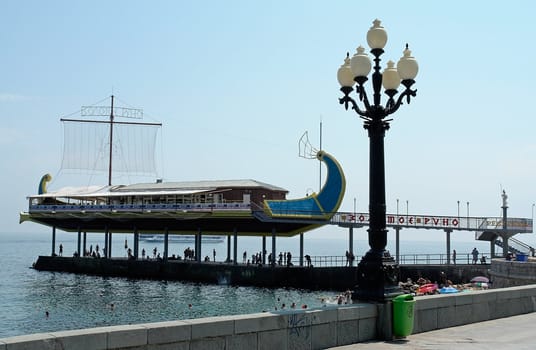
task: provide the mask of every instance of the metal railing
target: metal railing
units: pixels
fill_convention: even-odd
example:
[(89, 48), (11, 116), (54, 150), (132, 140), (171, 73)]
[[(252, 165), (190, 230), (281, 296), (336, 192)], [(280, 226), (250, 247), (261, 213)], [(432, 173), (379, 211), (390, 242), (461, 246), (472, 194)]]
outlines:
[[(472, 254), (468, 253), (469, 254), (458, 254), (455, 261), (451, 258), (453, 257), (446, 254), (408, 254), (400, 255), (399, 260), (399, 265), (441, 265), (450, 263), (451, 265), (458, 264), (473, 264), (473, 258)], [(490, 263), (490, 253), (482, 253), (484, 254), (479, 254), (479, 258), (477, 259), (476, 264)]]
[[(450, 263), (451, 266), (456, 265), (468, 265), (473, 264), (473, 259), (471, 254), (463, 254), (458, 256), (454, 263), (451, 258), (449, 263), (447, 254), (406, 254), (400, 255), (398, 265), (446, 265)], [(348, 261), (345, 256), (311, 256), (311, 268), (328, 267), (357, 267), (358, 264), (362, 257), (358, 257), (353, 261)], [(479, 254), (480, 259), (475, 263), (479, 265), (491, 263), (490, 253)], [(300, 257), (292, 257), (290, 267), (296, 267), (300, 266)], [(289, 267), (286, 260), (282, 259), (281, 264), (276, 260), (275, 265), (276, 268), (284, 268)], [(186, 259), (179, 257), (176, 262), (196, 263), (195, 259)], [(255, 263), (238, 261), (238, 265), (245, 265), (260, 266)], [(149, 255), (145, 258), (138, 258), (141, 260), (145, 259), (150, 260), (157, 260)], [(303, 263), (303, 267), (309, 266), (304, 256)], [(265, 267), (271, 267), (270, 263), (266, 260), (266, 264), (261, 264)], [(200, 263), (215, 263), (209, 259), (208, 261), (203, 261)], [(115, 259), (126, 259), (126, 257), (112, 257)], [(485, 261), (480, 260), (482, 256), (485, 256)], [(174, 259), (168, 258), (169, 260), (174, 261)], [(232, 264), (232, 261), (225, 262)]]
[[(348, 266), (351, 264), (347, 263), (347, 258), (344, 256), (312, 256), (311, 259), (311, 263), (313, 267), (319, 267)], [(353, 266), (356, 266), (355, 260), (354, 262)], [(306, 265), (305, 262), (304, 265)]]
[[(503, 218), (499, 217), (471, 217), (451, 216), (429, 215), (392, 214), (386, 213), (386, 225), (389, 227), (452, 230), (473, 231), (494, 231), (503, 230)], [(342, 226), (347, 226), (351, 225), (359, 227), (369, 225), (369, 213), (345, 212), (336, 212), (330, 220), (331, 224)], [(533, 223), (532, 219), (522, 218), (507, 218), (507, 231), (518, 233), (527, 233), (532, 232)]]
[[(471, 253), (463, 254), (458, 254), (454, 262), (451, 255), (450, 257), (446, 254), (405, 254), (399, 256), (399, 265), (454, 265), (458, 264), (462, 265), (467, 264), (473, 264), (473, 257)], [(313, 267), (334, 267), (357, 266), (357, 265), (362, 257), (358, 257), (352, 262), (348, 262), (346, 256), (311, 256), (311, 263)], [(476, 264), (489, 264), (491, 261), (491, 254), (486, 252), (487, 253), (480, 254)], [(293, 266), (299, 266), (299, 257), (293, 257), (291, 261)], [(275, 264), (278, 266), (286, 266), (286, 261), (283, 261), (281, 265)], [(304, 257), (303, 266), (308, 266)], [(486, 257), (483, 260), (482, 257)]]
[(234, 202), (232, 203), (207, 203), (185, 204), (125, 204), (95, 205), (73, 204), (52, 204), (46, 205), (42, 204), (38, 205), (30, 205), (28, 210), (32, 213), (37, 212), (49, 212), (53, 213), (58, 212), (113, 212), (142, 212), (159, 211), (172, 212), (176, 211), (187, 212), (191, 211), (234, 210), (243, 210), (248, 211), (252, 208), (248, 203)]

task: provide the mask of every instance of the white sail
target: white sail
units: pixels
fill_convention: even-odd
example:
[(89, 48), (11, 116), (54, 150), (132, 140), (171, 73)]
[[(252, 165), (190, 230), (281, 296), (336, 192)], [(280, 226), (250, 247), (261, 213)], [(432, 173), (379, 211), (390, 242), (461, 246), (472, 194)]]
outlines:
[[(62, 165), (62, 169), (87, 171), (92, 172), (104, 172), (109, 170), (110, 144), (110, 122), (83, 122), (68, 120), (62, 120), (64, 128), (64, 141)], [(161, 126), (157, 125), (117, 123), (113, 123), (113, 138), (112, 151), (113, 171), (117, 172), (141, 175), (153, 175), (157, 173), (155, 155), (157, 133)]]

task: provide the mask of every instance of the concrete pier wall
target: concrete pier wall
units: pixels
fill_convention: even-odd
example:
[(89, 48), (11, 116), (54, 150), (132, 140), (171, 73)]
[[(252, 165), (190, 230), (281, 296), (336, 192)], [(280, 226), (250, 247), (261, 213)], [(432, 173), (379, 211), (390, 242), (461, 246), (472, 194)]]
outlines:
[(39, 256), (34, 268), (38, 270), (66, 272), (105, 276), (190, 281), (195, 282), (217, 284), (268, 287), (290, 287), (317, 290), (337, 290), (342, 291), (353, 288), (357, 282), (357, 267), (316, 267), (312, 268), (295, 266), (291, 267), (281, 266), (274, 267), (266, 266), (261, 267), (254, 265), (205, 262), (201, 263), (186, 261), (171, 260), (167, 261), (147, 260), (107, 259), (64, 257)]
[[(29, 335), (0, 339), (0, 350), (67, 349), (127, 349), (131, 350), (204, 349), (271, 350), (300, 349), (321, 349), (377, 339), (383, 335), (389, 334), (392, 327), (391, 323), (383, 324), (380, 320), (393, 320), (392, 315), (384, 315), (393, 311), (389, 304), (363, 304), (328, 306), (320, 309), (280, 311), (245, 315), (219, 317), (123, 326), (118, 326)], [(464, 292), (457, 294), (426, 296), (415, 298), (414, 333), (424, 332), (433, 330), (527, 313), (536, 312), (536, 285), (523, 286), (492, 290)]]
[[(435, 282), (441, 282), (441, 273), (445, 273), (446, 277), (455, 284), (468, 283), (474, 276), (484, 276), (490, 278), (490, 272), (491, 264), (466, 264), (462, 265), (400, 265), (400, 281), (404, 282), (410, 277), (413, 281), (417, 281), (419, 277), (423, 277)], [(535, 281), (532, 283), (536, 283), (536, 279)]]
[[(314, 290), (329, 290), (344, 291), (348, 289), (353, 290), (357, 283), (358, 267), (316, 267), (312, 268), (295, 266), (290, 267), (280, 266), (273, 268), (269, 266), (260, 267), (256, 265), (234, 264), (206, 262), (201, 263), (186, 261), (170, 260), (166, 262), (154, 260), (103, 259), (88, 258), (39, 256), (34, 268), (38, 270), (78, 273), (104, 276), (191, 281), (203, 283), (240, 285), (266, 287), (290, 287)], [(400, 266), (401, 281), (411, 278), (415, 281), (420, 277), (426, 277), (433, 281), (440, 281), (440, 272), (445, 272), (450, 280), (455, 283), (467, 283), (472, 277), (480, 275), (488, 276), (489, 265), (404, 265)]]
[(536, 282), (536, 264), (534, 258), (530, 257), (528, 262), (524, 261), (507, 261), (504, 259), (493, 259), (490, 271), (490, 277), (493, 282), (493, 288), (500, 288), (524, 285), (535, 284)]

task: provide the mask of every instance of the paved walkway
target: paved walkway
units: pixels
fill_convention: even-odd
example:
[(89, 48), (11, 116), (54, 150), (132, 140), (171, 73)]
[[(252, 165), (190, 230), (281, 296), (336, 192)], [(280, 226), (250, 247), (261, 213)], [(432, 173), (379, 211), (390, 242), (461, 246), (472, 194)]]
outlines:
[(453, 349), (458, 350), (469, 349), (473, 350), (484, 349), (513, 349), (517, 350), (528, 349), (536, 349), (536, 312), (532, 313), (505, 318), (427, 332), (411, 335), (404, 340), (392, 341), (373, 341), (332, 348), (339, 350), (369, 349), (374, 350), (397, 349)]

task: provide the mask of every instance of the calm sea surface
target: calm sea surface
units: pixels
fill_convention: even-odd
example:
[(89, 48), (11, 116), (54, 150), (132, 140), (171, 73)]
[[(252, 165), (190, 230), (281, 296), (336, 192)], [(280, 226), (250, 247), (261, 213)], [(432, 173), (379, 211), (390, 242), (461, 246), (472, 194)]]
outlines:
[[(293, 289), (273, 289), (219, 285), (209, 285), (170, 281), (137, 280), (78, 275), (64, 273), (35, 271), (31, 267), (39, 255), (51, 255), (51, 233), (0, 233), (0, 338), (25, 334), (113, 325), (142, 323), (214, 316), (251, 313), (274, 309), (284, 303), (289, 306), (293, 301), (298, 305), (307, 304), (310, 308), (321, 307), (321, 298), (333, 298), (338, 291), (309, 291)], [(309, 239), (305, 235), (305, 254), (316, 255), (334, 255), (343, 256), (348, 247), (347, 239)], [(445, 251), (444, 242), (413, 242), (401, 242), (401, 254), (430, 253), (441, 253)], [(245, 251), (250, 255), (263, 249), (261, 238), (239, 238), (238, 257)], [(70, 256), (76, 249), (76, 235), (58, 232), (55, 245), (64, 244), (64, 256)], [(290, 251), (296, 258), (299, 254), (299, 240), (295, 238), (284, 238), (277, 241), (277, 251)], [(205, 244), (202, 254), (212, 257), (212, 251), (216, 248), (216, 260), (221, 261), (226, 257), (227, 243)], [(114, 238), (112, 255), (117, 256), (126, 256), (124, 245), (125, 239), (132, 245), (132, 236), (117, 234)], [(467, 253), (475, 246), (482, 252), (489, 251), (489, 245), (478, 242), (463, 242), (453, 244), (459, 255)], [(368, 249), (367, 242), (356, 239), (353, 247), (359, 257)], [(151, 253), (154, 247), (163, 252), (163, 243), (140, 242), (140, 247)], [(181, 254), (185, 248), (194, 244), (170, 243), (170, 254)], [(88, 234), (87, 246), (103, 245), (102, 235)], [(271, 239), (267, 239), (267, 250), (271, 251)], [(49, 317), (44, 316), (48, 310)], [(393, 253), (394, 248), (388, 247)]]

